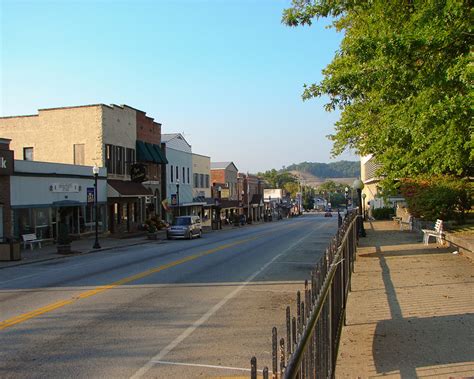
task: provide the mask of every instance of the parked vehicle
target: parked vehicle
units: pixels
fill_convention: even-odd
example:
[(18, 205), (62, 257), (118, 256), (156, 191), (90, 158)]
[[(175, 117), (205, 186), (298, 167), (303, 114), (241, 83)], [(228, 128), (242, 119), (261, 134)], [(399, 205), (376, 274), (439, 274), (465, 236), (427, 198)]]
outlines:
[(326, 211), (324, 215), (324, 217), (332, 217), (333, 216), (331, 212), (330, 211)]
[(167, 230), (167, 239), (178, 238), (182, 238), (191, 239), (194, 237), (202, 237), (202, 224), (200, 218), (197, 216), (181, 216), (175, 218), (171, 226)]

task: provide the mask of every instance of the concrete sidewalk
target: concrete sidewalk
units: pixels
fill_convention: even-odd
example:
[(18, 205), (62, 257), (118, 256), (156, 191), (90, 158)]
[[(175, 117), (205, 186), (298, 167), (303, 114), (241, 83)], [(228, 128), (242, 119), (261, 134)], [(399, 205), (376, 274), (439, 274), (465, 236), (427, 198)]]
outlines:
[(406, 231), (399, 231), (397, 225), (388, 221), (366, 222), (367, 238), (361, 238), (347, 308), (347, 325), (343, 329), (339, 351), (335, 377), (362, 378), (388, 377), (393, 378), (474, 377), (474, 266), (471, 260), (460, 254), (453, 254), (454, 248), (442, 248), (433, 243), (427, 246), (422, 244), (420, 234)]

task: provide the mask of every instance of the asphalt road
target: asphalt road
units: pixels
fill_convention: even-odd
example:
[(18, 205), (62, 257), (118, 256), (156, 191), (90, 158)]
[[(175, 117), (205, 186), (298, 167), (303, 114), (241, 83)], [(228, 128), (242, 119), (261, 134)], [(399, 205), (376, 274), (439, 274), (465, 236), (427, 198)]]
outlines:
[(318, 260), (336, 229), (337, 218), (306, 215), (298, 218), (204, 234), (202, 239), (156, 243), (43, 262), (0, 270), (0, 378), (206, 378), (248, 376), (251, 355), (257, 355), (259, 367), (271, 364), (271, 330), (274, 325), (283, 330), (286, 305), (294, 304), (296, 290), (302, 288), (313, 264)]

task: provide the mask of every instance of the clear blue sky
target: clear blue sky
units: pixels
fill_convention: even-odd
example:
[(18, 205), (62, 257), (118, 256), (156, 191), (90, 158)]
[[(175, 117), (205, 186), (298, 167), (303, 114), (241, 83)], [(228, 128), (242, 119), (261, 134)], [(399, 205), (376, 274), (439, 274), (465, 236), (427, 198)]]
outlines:
[[(163, 125), (163, 133), (183, 132), (194, 152), (211, 156), (212, 161), (234, 161), (240, 170), (254, 172), (305, 161), (329, 162), (331, 145), (325, 136), (331, 133), (338, 114), (324, 112), (325, 98), (302, 102), (303, 84), (319, 81), (322, 76), (321, 71), (332, 59), (342, 37), (322, 21), (310, 27), (290, 28), (281, 24), (282, 11), (290, 5), (290, 1), (262, 0), (86, 1), (1, 1), (1, 115), (35, 114), (39, 108), (100, 103), (126, 104), (144, 111)], [(336, 159), (357, 159), (354, 155), (347, 154)]]

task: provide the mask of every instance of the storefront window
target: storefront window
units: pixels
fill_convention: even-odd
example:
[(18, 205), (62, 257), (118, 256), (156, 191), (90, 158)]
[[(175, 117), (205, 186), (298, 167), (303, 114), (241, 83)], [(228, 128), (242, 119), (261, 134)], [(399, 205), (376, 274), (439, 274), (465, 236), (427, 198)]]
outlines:
[(38, 239), (46, 239), (52, 237), (51, 233), (50, 222), (50, 214), (51, 208), (40, 208), (34, 209), (35, 219), (35, 233)]

